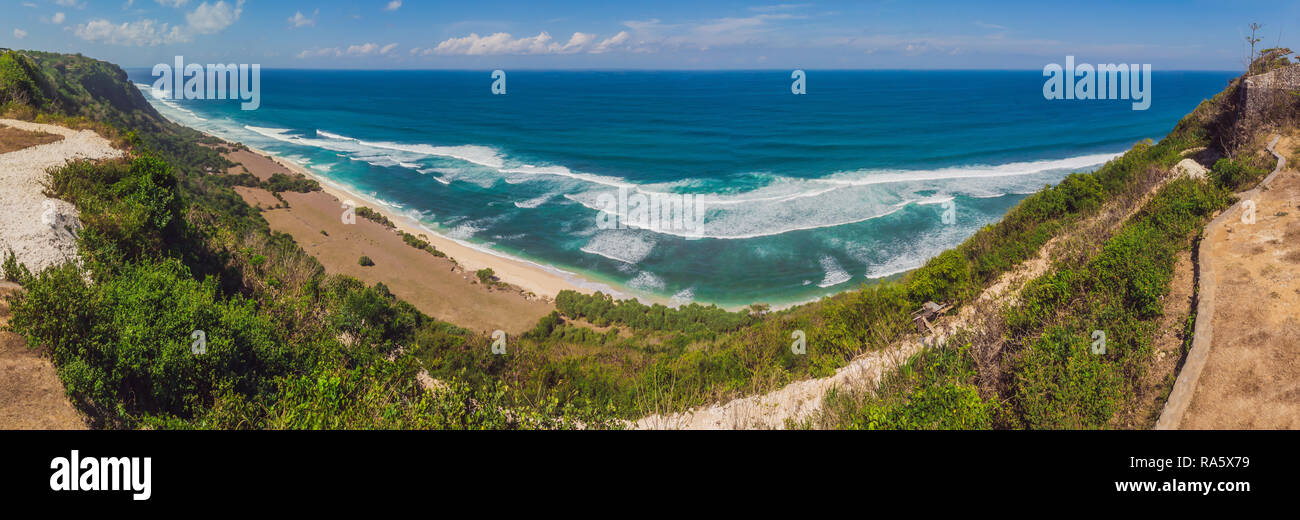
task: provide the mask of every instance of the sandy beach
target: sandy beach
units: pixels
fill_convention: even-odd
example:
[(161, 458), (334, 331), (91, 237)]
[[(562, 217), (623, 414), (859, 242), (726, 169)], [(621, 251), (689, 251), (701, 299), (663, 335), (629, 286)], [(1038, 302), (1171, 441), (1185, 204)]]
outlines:
[[(235, 187), (247, 203), (261, 210), (272, 230), (290, 234), (331, 273), (350, 275), (368, 283), (385, 283), (393, 293), (430, 315), (482, 333), (500, 329), (515, 334), (531, 328), (538, 319), (554, 310), (553, 299), (563, 289), (592, 292), (595, 286), (576, 283), (577, 278), (528, 261), (493, 254), (422, 228), (408, 218), (365, 196), (345, 190), (308, 169), (261, 150), (250, 148), (223, 154), (237, 165), (227, 173), (236, 174), (245, 170), (263, 180), (275, 173), (301, 174), (320, 182), (323, 191), (307, 193), (281, 192), (289, 207), (275, 207), (281, 203), (270, 193), (261, 188)], [(394, 230), (357, 215), (354, 224), (344, 224), (344, 200), (379, 211), (397, 226)], [(450, 258), (438, 257), (404, 243), (399, 230), (424, 239)], [(475, 272), (486, 267), (492, 269), (499, 280), (518, 289), (490, 288), (478, 282)], [(358, 264), (361, 255), (370, 257), (376, 265), (368, 267)]]

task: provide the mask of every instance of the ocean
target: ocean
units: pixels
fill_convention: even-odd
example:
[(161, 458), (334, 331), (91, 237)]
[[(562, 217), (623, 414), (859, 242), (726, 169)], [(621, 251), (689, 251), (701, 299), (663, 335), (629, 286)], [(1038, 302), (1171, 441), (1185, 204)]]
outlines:
[[(362, 71), (262, 70), (260, 109), (243, 112), (238, 101), (160, 100), (150, 95), (150, 69), (127, 69), (157, 110), (179, 123), (279, 155), (446, 237), (571, 273), (577, 282), (605, 285), (621, 295), (671, 303), (699, 302), (734, 307), (763, 302), (780, 305), (806, 301), (905, 273), (999, 219), (1022, 198), (1074, 172), (1091, 171), (1144, 138), (1158, 140), (1201, 101), (1223, 89), (1233, 72), (1154, 72), (1150, 110), (1134, 111), (1129, 101), (1046, 100), (1041, 71), (807, 71), (806, 95), (791, 94), (791, 71), (507, 71), (506, 95), (493, 95), (491, 71)], [(610, 202), (641, 197), (675, 201), (693, 209), (700, 225), (691, 227), (690, 212), (651, 222), (635, 207)]]

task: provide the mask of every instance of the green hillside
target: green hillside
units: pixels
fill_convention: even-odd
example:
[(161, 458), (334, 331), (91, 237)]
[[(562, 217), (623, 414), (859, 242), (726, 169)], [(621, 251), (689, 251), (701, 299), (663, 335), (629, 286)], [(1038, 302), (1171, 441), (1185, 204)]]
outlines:
[[(77, 205), (86, 227), (80, 239), (81, 260), (19, 280), (28, 292), (14, 300), (12, 328), (32, 345), (45, 345), (77, 406), (105, 428), (549, 428), (618, 426), (618, 421), (771, 390), (793, 381), (829, 375), (859, 354), (881, 349), (915, 332), (910, 313), (928, 300), (967, 306), (996, 278), (1036, 255), (1043, 244), (1095, 216), (1107, 203), (1144, 193), (1156, 171), (1168, 170), (1192, 147), (1229, 148), (1238, 81), (1200, 106), (1159, 143), (1141, 143), (1095, 172), (1076, 174), (1023, 200), (1002, 219), (898, 281), (870, 285), (789, 310), (732, 312), (695, 304), (676, 309), (565, 291), (556, 299), (557, 311), (512, 343), (508, 356), (491, 356), (488, 338), (422, 314), (380, 285), (369, 287), (350, 277), (329, 275), (287, 235), (277, 234), (229, 186), (217, 141), (162, 119), (116, 66), (80, 56), (11, 51), (0, 54), (0, 111), (7, 117), (95, 128), (131, 151), (127, 160), (71, 164), (52, 173), (49, 194)], [(828, 414), (808, 426), (880, 428), (1049, 428), (1116, 427), (1135, 404), (1128, 398), (1145, 365), (1159, 298), (1167, 291), (1174, 254), (1188, 247), (1210, 214), (1228, 204), (1232, 191), (1272, 165), (1257, 150), (1244, 146), (1215, 169), (1217, 182), (1172, 181), (1112, 234), (1100, 235), (1029, 284), (1021, 301), (997, 318), (995, 331), (927, 350), (885, 381), (878, 396), (838, 396)], [(1088, 334), (1102, 323), (1111, 332), (1107, 356), (1087, 355)], [(788, 348), (792, 330), (807, 331), (808, 353), (796, 356)], [(190, 351), (193, 330), (206, 331), (207, 355), (196, 357)], [(444, 386), (422, 388), (415, 375), (422, 369)], [(995, 343), (1001, 353), (991, 360), (973, 356)], [(612, 328), (599, 333), (575, 320)]]

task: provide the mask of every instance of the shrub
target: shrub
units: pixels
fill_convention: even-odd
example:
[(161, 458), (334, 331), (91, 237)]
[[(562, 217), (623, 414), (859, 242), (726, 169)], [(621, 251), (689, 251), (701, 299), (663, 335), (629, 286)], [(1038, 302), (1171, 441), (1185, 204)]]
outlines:
[(272, 193), (278, 193), (287, 191), (291, 192), (308, 193), (314, 191), (319, 191), (321, 188), (318, 181), (308, 178), (301, 174), (296, 174), (292, 177), (281, 173), (274, 173), (265, 181), (261, 181), (261, 187)]
[(956, 249), (948, 250), (931, 260), (922, 268), (909, 277), (907, 287), (908, 294), (913, 303), (923, 303), (927, 301), (953, 301), (959, 299), (969, 292), (972, 279), (970, 265)]
[(423, 250), (437, 257), (446, 257), (446, 254), (442, 252), (426, 241), (412, 234), (403, 231), (402, 234), (403, 241), (410, 246)]
[(10, 248), (4, 258), (2, 269), (3, 269), (4, 280), (22, 285), (25, 285), (27, 281), (31, 279), (32, 275), (26, 266), (17, 261), (16, 254)]
[[(23, 335), (31, 346), (46, 345), (70, 396), (89, 404), (103, 419), (127, 424), (140, 413), (167, 413), (189, 418), (210, 405), (218, 395), (230, 392), (253, 395), (274, 389), (270, 378), (285, 371), (290, 349), (277, 341), (274, 326), (256, 311), (254, 303), (239, 296), (226, 300), (219, 297), (215, 280), (196, 282), (177, 260), (167, 260), (127, 265), (120, 276), (91, 285), (79, 267), (69, 264), (43, 271), (13, 302), (12, 330)], [(196, 331), (203, 331), (204, 351), (196, 354), (195, 344), (200, 338)]]
[(394, 228), (395, 224), (381, 213), (368, 207), (362, 206), (356, 208), (356, 213), (357, 215), (389, 228)]
[[(1026, 427), (1036, 429), (1076, 429), (1105, 427), (1119, 408), (1125, 386), (1114, 365), (1107, 362), (1104, 357), (1092, 354), (1086, 339), (1078, 337), (1068, 345), (1047, 344), (1030, 349), (1017, 372), (1016, 400), (1022, 409)], [(1070, 353), (1063, 359), (1054, 353), (1059, 349)]]
[(1266, 172), (1261, 169), (1249, 165), (1245, 160), (1229, 158), (1221, 158), (1212, 167), (1211, 176), (1214, 182), (1221, 187), (1235, 191), (1242, 189), (1261, 179)]
[(370, 266), (374, 266), (375, 264), (372, 259), (364, 255), (360, 257), (358, 262), (360, 266), (368, 267)]
[(955, 429), (961, 430), (990, 429), (993, 425), (993, 406), (981, 399), (976, 389), (971, 386), (948, 383), (934, 386), (922, 387), (908, 395), (906, 403), (900, 406), (868, 405), (848, 428), (876, 430), (891, 429), (918, 430)]

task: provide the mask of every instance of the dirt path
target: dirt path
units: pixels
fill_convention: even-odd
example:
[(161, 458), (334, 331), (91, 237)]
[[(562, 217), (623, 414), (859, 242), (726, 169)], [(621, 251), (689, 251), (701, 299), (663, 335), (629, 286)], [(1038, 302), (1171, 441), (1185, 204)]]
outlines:
[(122, 156), (121, 152), (113, 148), (110, 142), (91, 130), (71, 130), (60, 126), (5, 119), (0, 119), (0, 128), (10, 128), (30, 133), (35, 132), (58, 136), (56, 140), (0, 154), (0, 225), (0, 255), (12, 249), (20, 262), (35, 272), (77, 257), (75, 229), (80, 228), (77, 211), (71, 204), (43, 196), (43, 183), (48, 177), (47, 170), (77, 159), (101, 159)]
[[(0, 430), (27, 429), (85, 429), (86, 425), (82, 417), (66, 398), (64, 387), (50, 361), (38, 352), (27, 348), (25, 341), (18, 335), (0, 330)], [(4, 297), (18, 290), (18, 286), (9, 282), (0, 282), (0, 326), (8, 325), (10, 315), (9, 305)]]
[[(1194, 429), (1300, 429), (1300, 173), (1285, 165), (1285, 159), (1274, 150), (1290, 151), (1298, 143), (1289, 139), (1272, 143), (1269, 150), (1279, 157), (1279, 168), (1256, 189), (1241, 194), (1241, 201), (1207, 226), (1202, 247), (1202, 300), (1213, 298), (1204, 332), (1198, 321), (1196, 340), (1185, 367), (1174, 393), (1158, 428)], [(1255, 202), (1255, 224), (1244, 223), (1241, 215), (1247, 201)], [(1207, 279), (1213, 288), (1204, 286)]]
[(728, 402), (680, 413), (646, 416), (631, 425), (639, 429), (731, 429), (782, 428), (790, 421), (800, 421), (820, 410), (824, 396), (832, 388), (851, 391), (873, 390), (884, 374), (920, 351), (924, 345), (939, 344), (958, 331), (975, 326), (1003, 306), (1014, 302), (1024, 284), (1044, 274), (1063, 253), (1080, 254), (1082, 244), (1096, 241), (1095, 236), (1108, 236), (1142, 207), (1152, 194), (1175, 176), (1165, 171), (1122, 199), (1117, 199), (1088, 219), (1072, 227), (1070, 233), (1056, 236), (1040, 248), (1037, 256), (1022, 263), (996, 280), (973, 302), (962, 307), (956, 315), (942, 318), (935, 324), (934, 331), (928, 336), (907, 338), (886, 349), (861, 355), (829, 377), (795, 382), (767, 394), (736, 399)]

